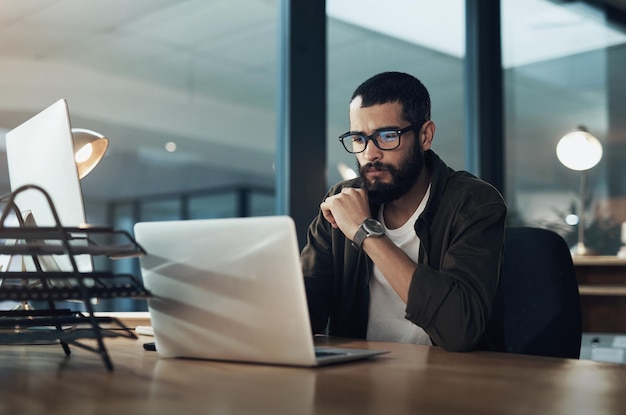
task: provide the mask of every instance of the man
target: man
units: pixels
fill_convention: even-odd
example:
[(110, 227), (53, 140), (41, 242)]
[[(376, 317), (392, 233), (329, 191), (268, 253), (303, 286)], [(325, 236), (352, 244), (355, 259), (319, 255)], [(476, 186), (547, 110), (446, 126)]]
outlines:
[(375, 340), (438, 345), (449, 351), (465, 351), (476, 348), (485, 330), (497, 286), (503, 241), (506, 206), (500, 194), (492, 186), (468, 173), (450, 169), (431, 149), (436, 126), (430, 118), (430, 100), (428, 92), (419, 80), (410, 75), (397, 72), (386, 72), (374, 76), (359, 86), (352, 96), (349, 108), (350, 132), (340, 136), (340, 140), (347, 151), (356, 155), (360, 177), (334, 185), (320, 206), (320, 213), (309, 227), (307, 244), (301, 254), (313, 332), (327, 331), (330, 335)]

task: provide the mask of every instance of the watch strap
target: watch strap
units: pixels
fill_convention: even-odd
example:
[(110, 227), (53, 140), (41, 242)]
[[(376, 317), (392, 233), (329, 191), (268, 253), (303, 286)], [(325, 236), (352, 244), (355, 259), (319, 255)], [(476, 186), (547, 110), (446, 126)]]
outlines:
[(365, 229), (362, 223), (353, 237), (352, 244), (356, 249), (361, 250), (362, 244), (365, 239), (368, 235), (367, 231)]
[[(381, 224), (377, 220), (370, 218), (366, 218), (362, 223), (357, 230), (352, 240), (352, 244), (356, 249), (361, 250), (363, 242), (367, 237), (380, 237), (384, 235)], [(378, 228), (381, 230), (374, 230)]]

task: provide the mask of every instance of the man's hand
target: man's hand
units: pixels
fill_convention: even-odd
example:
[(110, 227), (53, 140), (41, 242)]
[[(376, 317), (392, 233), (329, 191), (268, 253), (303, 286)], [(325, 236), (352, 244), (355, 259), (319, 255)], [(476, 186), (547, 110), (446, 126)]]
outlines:
[(320, 206), (322, 212), (326, 220), (335, 228), (339, 228), (348, 239), (352, 240), (361, 223), (367, 218), (371, 217), (367, 193), (364, 189), (356, 188), (343, 188), (341, 192), (325, 199)]

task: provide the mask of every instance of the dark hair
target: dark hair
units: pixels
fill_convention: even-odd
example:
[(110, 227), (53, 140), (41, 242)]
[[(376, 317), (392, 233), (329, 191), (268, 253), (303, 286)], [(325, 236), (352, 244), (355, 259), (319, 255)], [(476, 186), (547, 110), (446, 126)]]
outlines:
[(402, 117), (412, 124), (420, 126), (425, 122), (430, 119), (430, 97), (428, 91), (421, 81), (409, 74), (398, 72), (383, 72), (370, 78), (357, 87), (352, 96), (350, 101), (354, 100), (357, 96), (361, 96), (362, 100), (361, 106), (364, 107), (394, 102), (399, 102), (403, 108)]

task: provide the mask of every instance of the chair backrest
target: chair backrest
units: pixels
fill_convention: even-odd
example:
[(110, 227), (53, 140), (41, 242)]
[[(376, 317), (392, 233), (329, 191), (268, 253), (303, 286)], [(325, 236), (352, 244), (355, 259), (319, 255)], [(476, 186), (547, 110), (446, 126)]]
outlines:
[(579, 358), (582, 332), (580, 300), (577, 281), (570, 251), (564, 239), (555, 232), (544, 229), (525, 227), (510, 227), (505, 229), (505, 239), (500, 281), (492, 313), (485, 337), (491, 348), (499, 351), (524, 354), (572, 358)]

